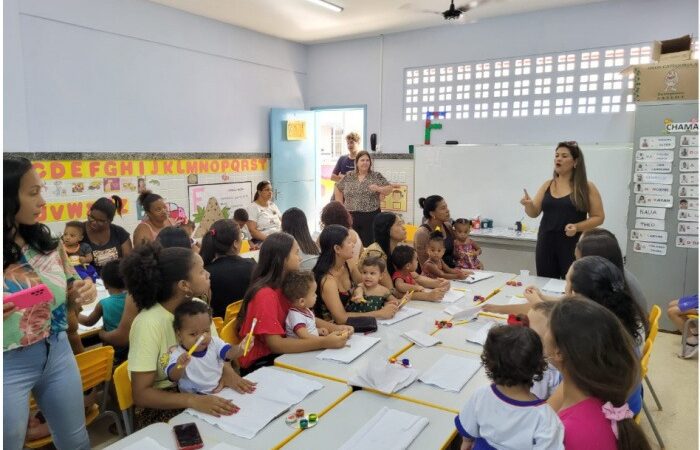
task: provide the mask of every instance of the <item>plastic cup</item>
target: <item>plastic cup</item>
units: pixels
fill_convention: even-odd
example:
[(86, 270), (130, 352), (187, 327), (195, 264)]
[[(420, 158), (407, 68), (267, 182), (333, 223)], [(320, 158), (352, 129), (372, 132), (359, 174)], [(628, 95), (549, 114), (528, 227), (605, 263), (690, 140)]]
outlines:
[(524, 283), (528, 281), (529, 281), (530, 273), (530, 271), (528, 270), (521, 270), (520, 273), (520, 277), (522, 282)]

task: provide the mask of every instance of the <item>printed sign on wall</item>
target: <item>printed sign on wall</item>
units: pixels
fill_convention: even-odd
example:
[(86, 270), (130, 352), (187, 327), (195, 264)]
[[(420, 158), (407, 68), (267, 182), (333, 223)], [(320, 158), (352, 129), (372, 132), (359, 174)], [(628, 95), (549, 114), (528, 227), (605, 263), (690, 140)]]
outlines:
[(698, 145), (698, 136), (696, 135), (683, 135), (681, 138), (681, 146), (693, 146), (697, 147)]
[(647, 242), (636, 241), (633, 246), (633, 251), (640, 253), (645, 253), (660, 256), (665, 256), (667, 251), (667, 245), (659, 243)]
[(641, 149), (670, 149), (675, 148), (676, 144), (676, 136), (649, 136), (640, 138), (639, 147)]
[(681, 185), (697, 185), (698, 183), (698, 174), (696, 173), (684, 173), (680, 175), (680, 180), (679, 180)]
[(635, 228), (645, 230), (664, 230), (665, 226), (665, 221), (657, 219), (636, 219), (635, 224)]
[(634, 183), (634, 193), (650, 194), (655, 195), (672, 195), (672, 185), (654, 184), (650, 184)]
[(684, 198), (698, 198), (698, 186), (680, 186), (679, 189), (679, 197)]
[(637, 230), (635, 229), (630, 231), (630, 239), (634, 241), (638, 241), (657, 242), (663, 243), (667, 242), (668, 234), (666, 231), (642, 230)]
[(679, 168), (680, 172), (697, 172), (698, 170), (698, 160), (696, 159), (694, 160), (682, 160), (680, 163)]
[(681, 147), (679, 151), (679, 155), (681, 159), (685, 159), (698, 158), (699, 154), (698, 149), (697, 147)]
[(635, 171), (643, 173), (645, 172), (650, 173), (670, 173), (672, 169), (672, 162), (638, 162), (635, 167)]
[(676, 239), (676, 247), (683, 248), (698, 248), (699, 237), (695, 236), (678, 236)]
[(635, 155), (636, 161), (641, 162), (647, 161), (668, 162), (672, 162), (674, 159), (674, 152), (671, 150), (664, 150), (662, 151), (637, 151)]
[(653, 195), (637, 194), (635, 200), (637, 206), (648, 206), (664, 208), (671, 208), (673, 205), (673, 196), (657, 196)]
[(638, 183), (670, 184), (674, 183), (673, 182), (673, 174), (643, 173), (635, 173), (634, 177), (634, 181)]
[(689, 222), (687, 223), (679, 223), (677, 229), (678, 227), (678, 234), (681, 235), (698, 235), (698, 224), (696, 223)]
[(642, 218), (663, 219), (665, 218), (665, 214), (666, 210), (665, 208), (643, 207), (637, 207), (636, 217)]
[(678, 212), (677, 216), (679, 221), (683, 221), (696, 222), (699, 220), (699, 216), (700, 216), (697, 210), (689, 210), (679, 209)]

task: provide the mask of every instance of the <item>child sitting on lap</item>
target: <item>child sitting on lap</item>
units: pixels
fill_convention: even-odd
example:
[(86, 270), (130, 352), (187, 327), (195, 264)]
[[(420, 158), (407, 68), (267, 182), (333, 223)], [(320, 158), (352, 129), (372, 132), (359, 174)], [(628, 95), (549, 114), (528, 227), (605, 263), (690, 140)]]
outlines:
[(463, 280), (473, 273), (472, 271), (449, 267), (443, 260), (443, 256), (445, 253), (445, 242), (440, 227), (436, 227), (435, 231), (430, 234), (427, 251), (428, 257), (422, 267), (423, 274), (430, 278), (441, 278), (451, 280)]
[(291, 305), (285, 321), (285, 329), (287, 337), (309, 338), (315, 336), (326, 336), (330, 333), (325, 327), (317, 328), (315, 315), (313, 309), (317, 299), (316, 292), (316, 283), (312, 272), (308, 271), (297, 271), (289, 273), (285, 276), (282, 287), (283, 293), (290, 301)]
[[(217, 392), (221, 390), (220, 380), (223, 373), (224, 364), (237, 358), (242, 355), (245, 339), (237, 346), (232, 346), (211, 333), (211, 310), (207, 304), (197, 299), (182, 303), (175, 309), (173, 325), (179, 344), (171, 350), (170, 357), (166, 372), (170, 380), (178, 383), (178, 387), (181, 392), (186, 392), (206, 394)], [(190, 357), (188, 352), (196, 343), (200, 337), (204, 337)]]
[(489, 386), (484, 386), (473, 393), (455, 420), (456, 427), (462, 438), (461, 450), (474, 449), (506, 448), (513, 449), (563, 449), (564, 430), (561, 422), (552, 408), (543, 400), (539, 399), (529, 391), (534, 380), (540, 379), (546, 367), (542, 343), (536, 333), (527, 327), (502, 325), (490, 329), (481, 357), (487, 376), (494, 382)]
[[(372, 256), (362, 260), (359, 268), (362, 276), (361, 294), (353, 297), (346, 307), (346, 311), (351, 312), (365, 312), (380, 311), (384, 309), (386, 305), (394, 305), (398, 307), (402, 300), (396, 298), (388, 288), (379, 283), (383, 274), (386, 269), (386, 265), (382, 258)], [(386, 312), (388, 317), (379, 317), (385, 319), (391, 318), (395, 314), (396, 308), (387, 307)]]
[(66, 223), (62, 239), (63, 245), (69, 260), (82, 280), (88, 278), (95, 282), (97, 277), (97, 272), (95, 268), (92, 264), (93, 260), (92, 248), (88, 243), (82, 242), (85, 232), (83, 223), (78, 221), (71, 221)]
[[(396, 270), (392, 275), (392, 279), (396, 291), (400, 294), (405, 294), (413, 290), (411, 299), (437, 302), (441, 300), (449, 288), (449, 281), (442, 279), (433, 279), (420, 275), (416, 272), (418, 265), (417, 252), (413, 247), (406, 245), (398, 245), (392, 253), (391, 258)], [(433, 289), (426, 293), (426, 288)]]

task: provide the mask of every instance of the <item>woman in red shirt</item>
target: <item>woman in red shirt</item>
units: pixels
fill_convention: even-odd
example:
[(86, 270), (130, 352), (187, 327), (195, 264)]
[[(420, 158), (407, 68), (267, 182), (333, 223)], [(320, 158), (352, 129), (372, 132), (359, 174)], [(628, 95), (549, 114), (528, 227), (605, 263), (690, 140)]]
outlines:
[(316, 326), (328, 329), (331, 333), (327, 336), (310, 339), (285, 339), (285, 320), (290, 307), (290, 301), (282, 294), (281, 287), (285, 274), (298, 270), (300, 265), (299, 246), (291, 235), (280, 232), (269, 235), (261, 246), (258, 263), (251, 278), (253, 282), (244, 297), (243, 304), (237, 318), (240, 325), (238, 331), (240, 337), (244, 338), (250, 331), (253, 319), (258, 319), (254, 332), (254, 344), (245, 356), (240, 358), (241, 371), (244, 375), (264, 366), (272, 365), (278, 355), (286, 353), (296, 353), (331, 348), (342, 348), (353, 331), (352, 327), (336, 325), (316, 318)]

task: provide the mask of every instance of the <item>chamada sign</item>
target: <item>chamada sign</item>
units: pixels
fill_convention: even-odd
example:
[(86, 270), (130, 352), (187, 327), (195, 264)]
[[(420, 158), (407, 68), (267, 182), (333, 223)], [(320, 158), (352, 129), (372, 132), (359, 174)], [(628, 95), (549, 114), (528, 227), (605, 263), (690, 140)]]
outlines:
[(665, 131), (668, 133), (689, 132), (698, 132), (698, 119), (696, 118), (691, 119), (689, 122), (674, 122), (668, 118), (664, 120)]

